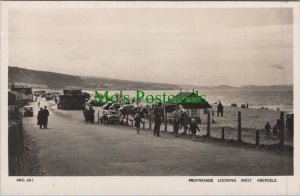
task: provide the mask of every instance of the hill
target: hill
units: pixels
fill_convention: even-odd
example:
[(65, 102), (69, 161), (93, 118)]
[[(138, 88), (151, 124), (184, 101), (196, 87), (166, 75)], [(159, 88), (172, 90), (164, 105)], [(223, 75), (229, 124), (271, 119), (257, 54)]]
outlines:
[(9, 83), (16, 82), (25, 83), (30, 85), (34, 87), (46, 87), (52, 89), (74, 88), (93, 89), (101, 90), (105, 89), (110, 90), (139, 90), (137, 89), (146, 90), (170, 90), (177, 89), (181, 88), (177, 85), (162, 83), (156, 83), (144, 82), (125, 80), (114, 79), (101, 77), (94, 77), (78, 76), (58, 73), (45, 71), (40, 71), (22, 68), (14, 67), (9, 67), (9, 71), (8, 76)]

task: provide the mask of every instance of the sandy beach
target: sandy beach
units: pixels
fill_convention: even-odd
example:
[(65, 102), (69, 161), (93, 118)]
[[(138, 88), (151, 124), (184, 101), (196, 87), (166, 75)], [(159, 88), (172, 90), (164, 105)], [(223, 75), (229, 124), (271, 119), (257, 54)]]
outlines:
[[(266, 138), (266, 134), (265, 127), (266, 122), (269, 122), (272, 128), (276, 124), (276, 120), (280, 118), (280, 111), (274, 110), (263, 109), (249, 108), (228, 107), (224, 107), (224, 117), (217, 117), (216, 111), (214, 116), (212, 117), (215, 121), (215, 123), (211, 125), (211, 132), (212, 136), (219, 138), (221, 137), (221, 130), (223, 126), (225, 130), (225, 138), (230, 139), (237, 139), (238, 111), (241, 111), (242, 127), (242, 139), (246, 142), (255, 143), (255, 135), (257, 130), (260, 131), (260, 140), (261, 144), (269, 145), (271, 144), (275, 144), (279, 142), (277, 137), (272, 136), (272, 133), (270, 138)], [(293, 137), (287, 134), (286, 137), (286, 144), (293, 146)], [(206, 130), (206, 125), (201, 125), (203, 128), (203, 130)]]

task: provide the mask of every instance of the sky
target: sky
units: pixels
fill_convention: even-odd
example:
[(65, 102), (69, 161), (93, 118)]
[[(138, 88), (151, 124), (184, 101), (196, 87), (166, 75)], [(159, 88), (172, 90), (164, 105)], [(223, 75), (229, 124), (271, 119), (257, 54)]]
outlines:
[(138, 8), (11, 8), (9, 12), (8, 27), (8, 42), (9, 66), (14, 66), (31, 69), (77, 75), (103, 77), (140, 81), (179, 84), (206, 85), (230, 85), (234, 86), (249, 85), (270, 85), (293, 84), (293, 13), (291, 8)]

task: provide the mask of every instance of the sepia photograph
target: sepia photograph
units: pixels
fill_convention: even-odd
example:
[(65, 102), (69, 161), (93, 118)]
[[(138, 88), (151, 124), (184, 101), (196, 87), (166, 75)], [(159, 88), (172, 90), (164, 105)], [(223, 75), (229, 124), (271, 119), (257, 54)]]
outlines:
[(29, 182), (49, 177), (140, 177), (185, 177), (184, 183), (221, 183), (248, 182), (240, 178), (248, 177), (249, 182), (276, 184), (279, 180), (275, 177), (295, 177), (294, 143), (294, 115), (295, 43), (295, 23), (300, 21), (294, 15), (300, 11), (288, 3), (284, 6), (205, 6), (178, 6), (162, 6), (145, 2), (140, 7), (132, 2), (128, 5), (124, 2), (116, 6), (107, 6), (109, 2), (100, 5), (78, 6), (69, 1), (69, 6), (60, 6), (59, 2), (48, 7), (41, 2), (32, 2), (27, 6), (21, 6), (16, 2), (5, 7), (6, 21), (2, 19), (2, 28), (6, 23), (6, 31), (7, 66), (1, 65), (1, 97), (6, 96), (7, 112), (1, 106), (1, 113), (6, 113), (7, 118), (1, 118), (1, 124), (7, 121), (7, 129), (1, 129), (1, 146), (6, 148), (7, 154), (1, 154), (1, 160), (7, 168), (3, 169), (10, 179)]

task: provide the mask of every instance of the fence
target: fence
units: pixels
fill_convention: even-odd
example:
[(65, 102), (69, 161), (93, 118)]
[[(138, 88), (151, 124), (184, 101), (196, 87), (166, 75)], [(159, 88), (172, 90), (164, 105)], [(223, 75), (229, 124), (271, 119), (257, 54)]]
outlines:
[[(237, 130), (236, 135), (231, 131), (233, 129), (227, 129), (227, 127), (220, 127), (220, 137), (219, 139), (225, 140), (227, 134), (230, 134), (230, 137), (234, 134), (234, 138), (228, 138), (226, 139), (235, 140), (239, 143), (249, 143), (249, 139), (250, 141), (257, 145), (263, 144), (267, 141), (265, 140), (261, 141), (261, 135), (260, 131), (253, 129), (254, 133), (250, 135), (245, 132), (247, 130), (242, 128), (242, 115), (241, 111), (237, 111), (237, 118), (235, 122), (237, 122), (237, 125), (235, 129)], [(281, 112), (280, 117), (280, 121), (282, 126), (278, 127), (279, 131), (279, 136), (277, 141), (283, 146), (285, 145), (285, 141), (286, 131), (284, 127), (284, 114), (285, 113)], [(144, 119), (143, 117), (142, 125), (142, 129), (146, 129), (153, 130), (153, 125), (154, 115), (152, 110), (151, 109), (149, 113)], [(207, 123), (205, 124), (206, 128), (206, 133), (205, 137), (212, 137), (216, 138), (216, 134), (212, 135), (211, 132), (211, 116), (209, 111), (207, 114)], [(122, 125), (134, 127), (134, 122), (133, 117), (128, 117), (131, 115), (125, 115), (122, 119)], [(162, 119), (162, 124), (164, 131), (172, 130), (172, 127), (167, 127), (172, 124), (167, 121), (167, 119), (165, 122), (166, 116), (167, 115), (165, 115), (163, 120)], [(182, 126), (184, 129), (183, 135), (187, 133), (187, 129), (189, 124), (189, 120), (185, 119)], [(246, 135), (247, 139), (248, 140), (244, 140), (242, 136), (243, 136)], [(214, 127), (214, 133), (217, 133), (215, 132), (216, 127)], [(99, 111), (98, 113), (98, 120), (99, 118)], [(98, 122), (99, 124), (99, 119)]]
[[(9, 175), (12, 176), (18, 176), (25, 175), (25, 171), (24, 152), (24, 135), (22, 119), (23, 117), (22, 113), (15, 108), (13, 109), (15, 110), (9, 110), (8, 113), (8, 143), (9, 165)], [(18, 108), (21, 106), (17, 107)]]

